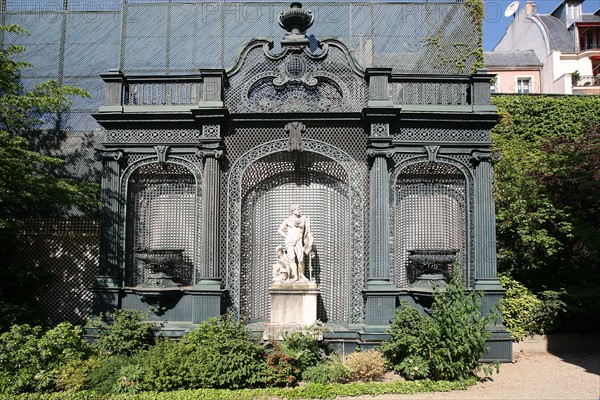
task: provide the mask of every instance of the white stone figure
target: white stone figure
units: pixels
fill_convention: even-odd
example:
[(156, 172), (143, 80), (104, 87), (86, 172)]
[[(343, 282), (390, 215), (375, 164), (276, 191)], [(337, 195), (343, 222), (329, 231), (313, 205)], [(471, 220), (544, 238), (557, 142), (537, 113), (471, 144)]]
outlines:
[(277, 263), (273, 264), (272, 277), (273, 282), (280, 282), (288, 280), (288, 271), (285, 252), (285, 246), (280, 245), (276, 247), (276, 253)]
[(310, 227), (309, 217), (301, 215), (299, 205), (295, 204), (290, 207), (290, 216), (283, 220), (278, 232), (285, 240), (286, 257), (288, 273), (288, 281), (299, 281), (304, 282), (308, 281), (304, 274), (304, 255), (310, 253), (312, 249), (314, 239)]

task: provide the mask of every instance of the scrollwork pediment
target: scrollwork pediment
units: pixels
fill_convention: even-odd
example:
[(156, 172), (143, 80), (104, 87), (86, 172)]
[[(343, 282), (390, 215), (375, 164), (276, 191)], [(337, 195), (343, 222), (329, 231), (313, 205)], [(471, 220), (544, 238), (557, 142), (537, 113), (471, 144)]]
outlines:
[(274, 71), (268, 71), (257, 75), (245, 84), (243, 101), (245, 102), (248, 109), (258, 112), (317, 112), (342, 111), (345, 107), (349, 91), (345, 83), (341, 81), (333, 74), (317, 70), (302, 57), (294, 54), (287, 57), (285, 61), (280, 64), (278, 69)]
[(234, 112), (341, 112), (362, 110), (366, 101), (366, 83), (364, 79), (364, 71), (356, 64), (347, 48), (336, 39), (327, 39), (318, 42), (318, 49), (313, 51), (307, 47), (302, 49), (284, 48), (279, 52), (273, 52), (272, 43), (263, 39), (256, 39), (242, 53), (239, 62), (228, 73), (230, 86), (226, 94), (228, 107)]

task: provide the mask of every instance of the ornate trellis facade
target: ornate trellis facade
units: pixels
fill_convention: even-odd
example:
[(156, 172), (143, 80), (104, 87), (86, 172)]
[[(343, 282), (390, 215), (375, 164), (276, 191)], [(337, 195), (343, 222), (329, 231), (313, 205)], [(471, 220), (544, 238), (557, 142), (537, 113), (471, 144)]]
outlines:
[[(483, 70), (470, 74), (454, 75), (406, 73), (391, 66), (376, 66), (377, 51), (357, 54), (341, 39), (320, 39), (305, 33), (315, 20), (312, 13), (295, 2), (288, 11), (281, 3), (280, 25), (289, 32), (278, 45), (261, 38), (249, 40), (230, 69), (203, 69), (196, 75), (127, 75), (117, 68), (104, 75), (105, 103), (94, 116), (103, 128), (104, 139), (96, 157), (102, 161), (103, 215), (100, 274), (95, 293), (96, 312), (116, 307), (151, 308), (153, 317), (184, 329), (209, 317), (227, 312), (257, 325), (269, 319), (269, 288), (278, 239), (277, 228), (294, 202), (311, 218), (317, 254), (311, 262), (311, 275), (319, 287), (317, 318), (335, 327), (330, 339), (353, 345), (381, 340), (401, 298), (425, 309), (433, 291), (451, 268), (459, 268), (469, 288), (484, 290), (486, 311), (501, 298), (502, 290), (496, 276), (495, 237), (490, 130), (498, 118), (490, 103), (489, 76)], [(500, 326), (493, 339), (489, 359), (510, 359), (510, 340)], [(169, 273), (173, 280), (164, 284), (147, 255), (178, 256)], [(460, 3), (447, 18), (469, 11)], [(419, 53), (414, 68), (429, 53)]]

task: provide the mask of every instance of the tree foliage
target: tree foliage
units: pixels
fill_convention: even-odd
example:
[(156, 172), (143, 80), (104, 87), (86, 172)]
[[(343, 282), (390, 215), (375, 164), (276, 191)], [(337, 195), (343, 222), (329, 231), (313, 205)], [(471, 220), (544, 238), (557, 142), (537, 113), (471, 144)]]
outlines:
[[(24, 215), (41, 214), (63, 210), (69, 206), (79, 204), (95, 204), (92, 194), (97, 187), (63, 177), (55, 176), (56, 167), (63, 165), (64, 161), (59, 158), (41, 154), (32, 148), (29, 138), (35, 139), (36, 128), (43, 118), (66, 110), (72, 103), (73, 96), (89, 97), (88, 93), (81, 89), (69, 86), (62, 86), (52, 80), (38, 84), (35, 88), (28, 90), (20, 83), (21, 70), (32, 66), (27, 62), (14, 59), (25, 50), (22, 46), (11, 45), (5, 46), (4, 42), (0, 48), (0, 228), (6, 227), (9, 222)], [(15, 25), (0, 25), (0, 30), (8, 34), (27, 34), (23, 29)]]
[[(502, 154), (502, 158), (495, 166), (494, 193), (497, 209), (498, 259), (500, 271), (506, 272), (537, 294), (547, 291), (543, 297), (554, 304), (549, 309), (556, 310), (563, 301), (567, 303), (567, 314), (562, 316), (562, 329), (598, 329), (589, 323), (595, 319), (583, 314), (594, 311), (584, 306), (593, 300), (585, 288), (595, 287), (600, 289), (600, 240), (597, 233), (600, 229), (600, 133), (600, 98), (595, 96), (500, 96), (493, 99), (501, 115), (501, 121), (492, 132), (495, 150)], [(570, 319), (576, 314), (580, 314), (575, 320)]]
[[(86, 91), (73, 87), (60, 85), (55, 81), (42, 82), (32, 89), (24, 88), (20, 79), (23, 70), (32, 67), (28, 62), (17, 60), (25, 50), (22, 46), (0, 44), (0, 238), (0, 304), (3, 310), (0, 320), (0, 330), (6, 330), (10, 324), (31, 321), (33, 314), (31, 300), (31, 294), (36, 284), (49, 280), (42, 265), (20, 265), (15, 252), (20, 244), (13, 232), (19, 227), (22, 220), (28, 217), (63, 214), (75, 205), (96, 208), (98, 184), (85, 183), (60, 174), (65, 160), (35, 151), (33, 143), (60, 131), (60, 124), (47, 131), (39, 130), (42, 121), (60, 121), (60, 113), (66, 110), (72, 103), (74, 96), (89, 96)], [(0, 25), (0, 31), (4, 36), (28, 34), (25, 30), (15, 25)]]

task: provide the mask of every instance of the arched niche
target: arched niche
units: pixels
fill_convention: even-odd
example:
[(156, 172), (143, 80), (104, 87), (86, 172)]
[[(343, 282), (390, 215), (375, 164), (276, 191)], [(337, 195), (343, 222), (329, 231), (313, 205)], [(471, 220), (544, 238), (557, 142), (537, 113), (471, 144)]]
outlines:
[(456, 252), (456, 257), (466, 281), (469, 277), (471, 261), (471, 209), (472, 205), (471, 196), (472, 179), (465, 171), (462, 165), (452, 160), (441, 161), (439, 157), (437, 162), (431, 162), (425, 159), (413, 160), (399, 167), (393, 177), (393, 245), (392, 253), (393, 263), (393, 279), (397, 287), (405, 287), (413, 282), (415, 277), (411, 276), (408, 258), (410, 251), (419, 250), (447, 253)]
[(195, 280), (195, 269), (198, 264), (199, 253), (198, 240), (200, 199), (196, 177), (189, 168), (181, 163), (170, 162), (166, 163), (142, 162), (132, 168), (125, 174), (124, 183), (126, 187), (125, 238), (125, 263), (124, 282), (125, 286), (135, 286), (143, 283), (150, 271), (147, 265), (135, 257), (135, 251), (141, 249), (183, 249), (183, 263), (174, 267), (172, 274), (176, 282), (186, 285), (192, 284)]
[(227, 286), (230, 292), (232, 311), (245, 320), (268, 320), (270, 301), (268, 291), (271, 281), (272, 266), (276, 261), (275, 248), (284, 241), (277, 233), (280, 224), (290, 213), (291, 204), (299, 204), (303, 213), (310, 218), (317, 254), (313, 260), (306, 259), (306, 276), (311, 264), (313, 276), (320, 289), (317, 316), (321, 321), (349, 323), (362, 320), (363, 310), (362, 289), (365, 277), (363, 250), (364, 225), (363, 221), (364, 207), (361, 187), (362, 178), (354, 160), (340, 150), (328, 144), (313, 140), (305, 140), (303, 152), (288, 152), (287, 139), (264, 144), (243, 155), (232, 167), (228, 185), (228, 237)]

